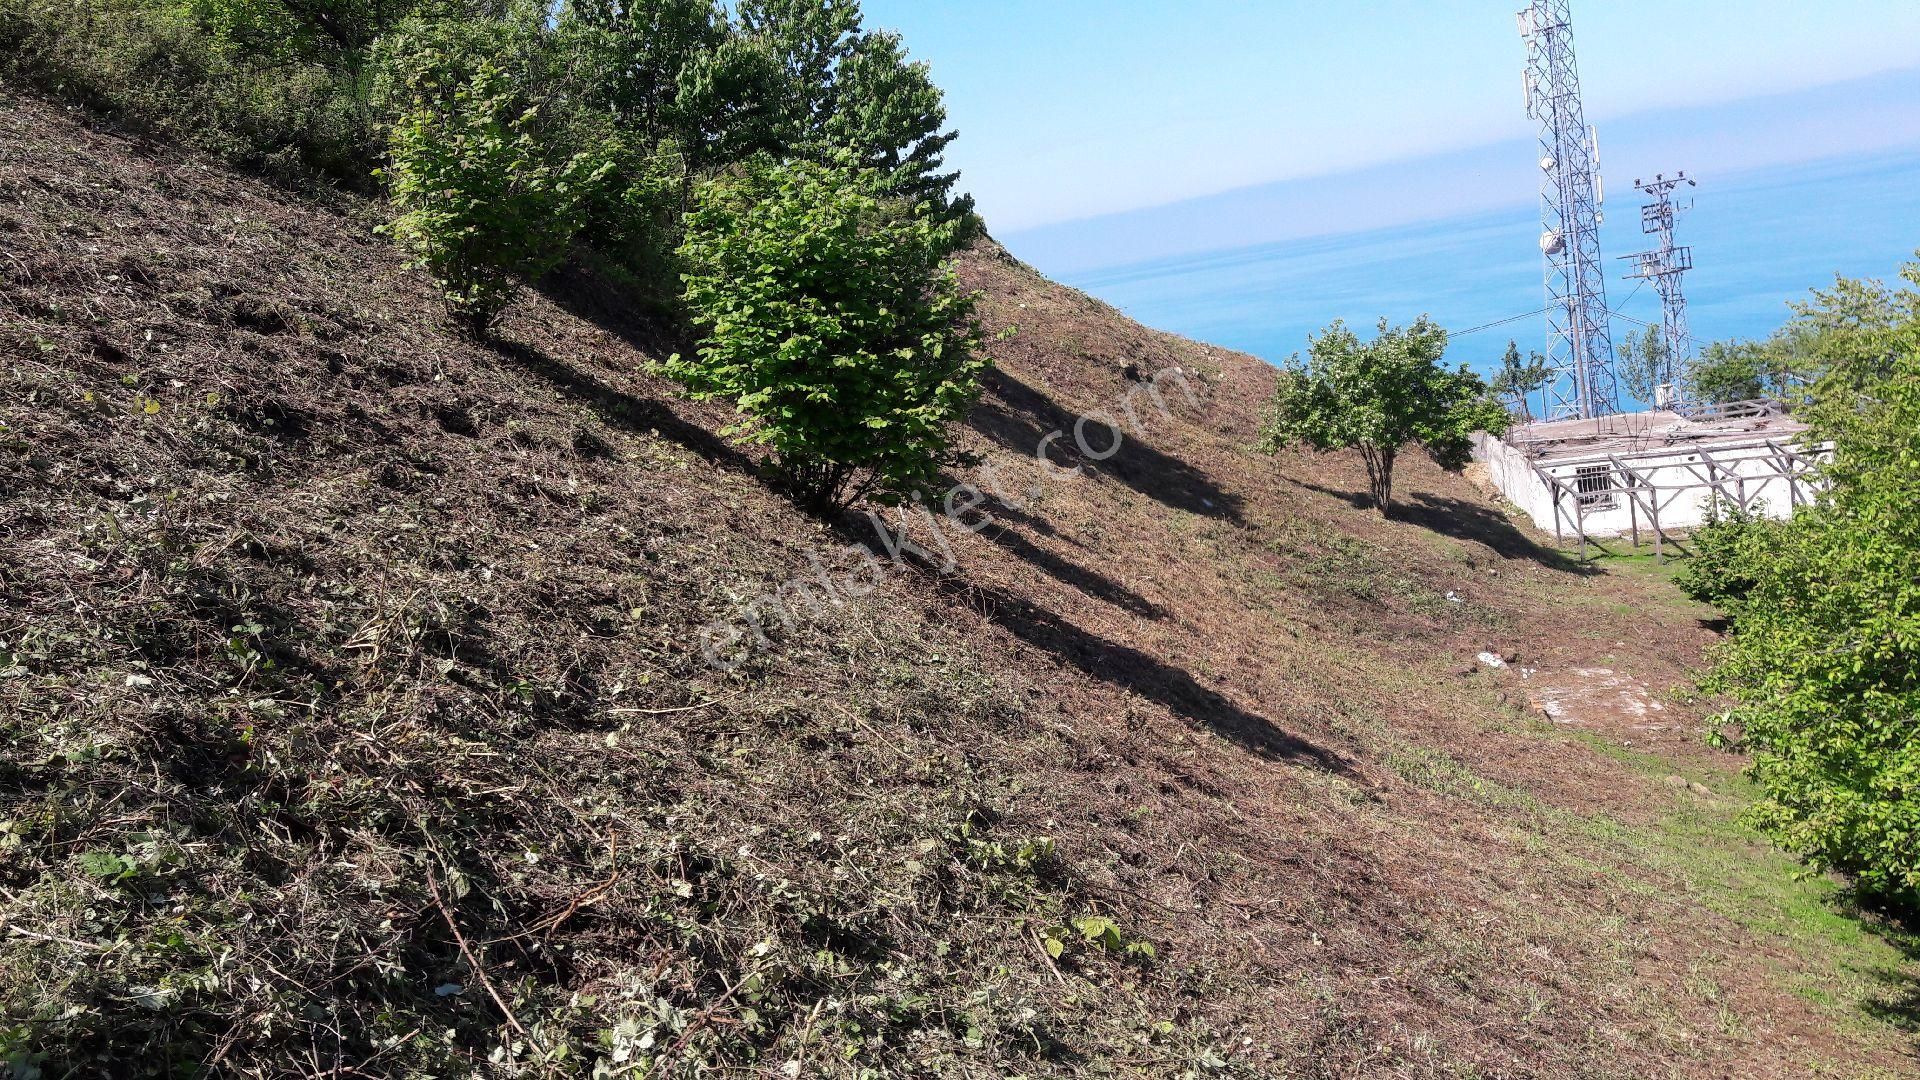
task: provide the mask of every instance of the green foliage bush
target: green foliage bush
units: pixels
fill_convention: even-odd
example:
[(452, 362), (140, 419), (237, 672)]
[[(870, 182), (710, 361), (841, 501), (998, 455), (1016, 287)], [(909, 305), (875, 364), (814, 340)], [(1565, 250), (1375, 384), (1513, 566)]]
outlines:
[[(1691, 399), (1708, 403), (1770, 398), (1792, 402), (1829, 401), (1853, 395), (1887, 375), (1892, 354), (1885, 340), (1891, 329), (1919, 317), (1920, 293), (1871, 280), (1838, 278), (1829, 289), (1814, 289), (1811, 300), (1792, 304), (1794, 318), (1765, 340), (1718, 342), (1707, 345), (1687, 367), (1685, 379)], [(1806, 392), (1817, 383), (1821, 385), (1816, 396)]]
[(1789, 385), (1785, 362), (1776, 344), (1769, 342), (1732, 341), (1708, 343), (1686, 366), (1685, 381), (1689, 399), (1697, 403), (1708, 404), (1783, 397)]
[(556, 265), (582, 221), (581, 212), (612, 166), (581, 153), (556, 161), (538, 136), (539, 107), (528, 103), (520, 87), (492, 58), (471, 62), (456, 51), (429, 47), (407, 54), (413, 66), (404, 78), (409, 105), (392, 127), (388, 176), (398, 214), (388, 229), (415, 252), (441, 288), (451, 314), (476, 333), (490, 326), (511, 298), (516, 277), (535, 277)]
[(197, 4), (166, 0), (0, 0), (0, 72), (74, 99), (135, 128), (222, 156), (251, 169), (288, 177), (316, 171), (358, 187), (367, 186), (375, 141), (351, 73), (294, 46), (302, 37), (298, 23), (278, 4)]
[[(1920, 897), (1920, 571), (1920, 292), (1866, 289), (1844, 283), (1803, 309), (1795, 331), (1820, 350), (1828, 367), (1807, 408), (1817, 436), (1834, 440), (1830, 493), (1785, 523), (1727, 523), (1707, 531), (1704, 569), (1689, 574), (1691, 591), (1726, 604), (1734, 627), (1705, 686), (1733, 696), (1762, 794), (1750, 816), (1780, 842), (1820, 867), (1848, 871), (1866, 893), (1910, 904)], [(1869, 294), (1881, 299), (1865, 315), (1845, 303)], [(1920, 264), (1905, 273), (1920, 285)]]
[(1447, 332), (1423, 316), (1410, 327), (1391, 327), (1382, 318), (1374, 341), (1363, 342), (1339, 320), (1310, 340), (1307, 361), (1294, 357), (1281, 371), (1273, 400), (1262, 430), (1262, 447), (1270, 453), (1297, 443), (1323, 452), (1357, 447), (1366, 463), (1372, 504), (1383, 516), (1391, 513), (1392, 472), (1399, 450), (1408, 443), (1419, 444), (1444, 468), (1460, 469), (1469, 461), (1474, 431), (1505, 433), (1512, 419), (1480, 378), (1463, 366), (1450, 370), (1441, 363), (1447, 342)]
[(1691, 535), (1693, 553), (1675, 576), (1675, 582), (1689, 597), (1730, 610), (1744, 601), (1756, 583), (1751, 567), (1763, 564), (1772, 557), (1769, 546), (1779, 535), (1780, 522), (1754, 516), (1743, 508), (1715, 506), (1707, 522)]
[(762, 159), (700, 188), (681, 254), (687, 264), (686, 303), (704, 338), (696, 357), (673, 357), (663, 368), (700, 398), (731, 399), (748, 419), (734, 431), (744, 443), (770, 448), (774, 473), (796, 500), (818, 513), (831, 513), (864, 496), (895, 502), (927, 485), (950, 456), (950, 427), (975, 402), (986, 360), (977, 355), (971, 304), (944, 263), (956, 225), (875, 192), (876, 174), (850, 167)]

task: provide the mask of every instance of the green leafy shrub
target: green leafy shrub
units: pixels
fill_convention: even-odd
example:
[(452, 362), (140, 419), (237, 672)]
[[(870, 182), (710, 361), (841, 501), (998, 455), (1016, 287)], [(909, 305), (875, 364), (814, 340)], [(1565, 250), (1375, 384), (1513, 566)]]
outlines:
[(949, 428), (976, 400), (986, 360), (977, 355), (970, 301), (943, 262), (956, 226), (874, 193), (871, 172), (804, 162), (776, 163), (764, 159), (700, 188), (681, 254), (686, 263), (686, 303), (704, 338), (695, 357), (674, 356), (662, 368), (701, 398), (726, 398), (748, 418), (732, 432), (744, 443), (770, 448), (773, 474), (798, 502), (820, 514), (832, 513), (865, 496), (892, 503), (926, 485), (951, 457)]
[(1782, 397), (1790, 386), (1788, 365), (1777, 342), (1730, 341), (1709, 343), (1687, 364), (1684, 377), (1689, 398), (1696, 403), (1709, 404)]
[(1281, 370), (1273, 401), (1262, 429), (1262, 447), (1270, 453), (1297, 443), (1322, 452), (1357, 447), (1366, 465), (1372, 506), (1383, 515), (1390, 515), (1393, 467), (1400, 449), (1410, 442), (1422, 446), (1443, 468), (1460, 469), (1469, 461), (1474, 431), (1505, 433), (1512, 419), (1480, 379), (1463, 365), (1451, 370), (1441, 363), (1447, 342), (1447, 332), (1423, 316), (1410, 327), (1391, 327), (1382, 318), (1376, 339), (1364, 343), (1339, 320), (1310, 340), (1307, 361), (1295, 357)]
[(135, 128), (223, 156), (241, 166), (282, 176), (316, 171), (364, 188), (372, 159), (371, 127), (349, 72), (293, 45), (304, 37), (287, 9), (272, 3), (205, 5), (153, 0), (0, 0), (0, 72), (74, 99)]
[[(1849, 871), (1865, 892), (1911, 904), (1920, 896), (1920, 623), (1920, 361), (1920, 295), (1910, 292), (1873, 319), (1838, 318), (1828, 375), (1813, 389), (1815, 432), (1834, 441), (1830, 493), (1785, 523), (1727, 524), (1708, 530), (1704, 570), (1690, 575), (1696, 595), (1724, 598), (1734, 627), (1705, 686), (1735, 698), (1733, 715), (1755, 755), (1751, 771), (1763, 794), (1750, 816), (1783, 845), (1819, 867)], [(1906, 271), (1919, 284), (1920, 265)]]
[(1781, 526), (1778, 522), (1754, 516), (1741, 508), (1716, 506), (1707, 522), (1692, 534), (1693, 553), (1676, 574), (1675, 583), (1690, 598), (1731, 610), (1742, 602), (1755, 586), (1753, 567), (1772, 557), (1769, 549)]
[(519, 84), (492, 58), (479, 59), (467, 74), (460, 59), (427, 45), (428, 55), (415, 57), (404, 81), (411, 104), (392, 126), (388, 176), (398, 215), (388, 228), (435, 278), (455, 319), (476, 333), (490, 326), (511, 299), (516, 277), (536, 277), (555, 266), (578, 227), (591, 192), (612, 167), (581, 152), (557, 161), (538, 136), (539, 107), (528, 103)]
[(1100, 950), (1134, 960), (1151, 961), (1157, 956), (1150, 942), (1129, 938), (1112, 918), (1100, 915), (1088, 915), (1070, 918), (1065, 925), (1050, 926), (1041, 932), (1043, 946), (1049, 957), (1060, 960), (1066, 953), (1070, 943), (1076, 942), (1086, 948)]

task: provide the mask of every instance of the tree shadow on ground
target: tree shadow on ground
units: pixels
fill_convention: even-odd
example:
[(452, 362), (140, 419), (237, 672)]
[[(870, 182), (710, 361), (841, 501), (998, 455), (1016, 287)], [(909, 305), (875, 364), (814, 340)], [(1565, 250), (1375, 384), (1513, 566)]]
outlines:
[(1394, 516), (1399, 520), (1457, 539), (1482, 544), (1508, 559), (1531, 559), (1551, 569), (1582, 575), (1598, 573), (1597, 569), (1551, 547), (1541, 544), (1529, 537), (1504, 515), (1482, 504), (1460, 499), (1421, 492), (1397, 505)]
[(488, 343), (503, 357), (524, 370), (548, 380), (564, 397), (587, 406), (609, 426), (631, 433), (656, 433), (700, 454), (710, 462), (745, 472), (756, 472), (756, 465), (744, 454), (708, 430), (683, 419), (660, 401), (642, 398), (605, 384), (595, 377), (522, 342), (496, 338)]
[(942, 580), (941, 591), (966, 604), (1025, 643), (1047, 653), (1091, 677), (1161, 705), (1180, 718), (1206, 728), (1264, 758), (1296, 764), (1352, 778), (1360, 776), (1349, 758), (1286, 731), (1197, 682), (1189, 673), (1135, 649), (1083, 629), (1038, 606), (1002, 590), (950, 578)]
[(544, 297), (581, 320), (613, 335), (644, 355), (656, 358), (691, 349), (695, 343), (688, 339), (683, 320), (676, 316), (665, 301), (636, 299), (645, 290), (610, 278), (608, 274), (569, 260), (537, 282), (534, 288)]
[(1011, 505), (1004, 499), (997, 499), (982, 509), (996, 524), (1012, 523), (1038, 535), (1057, 538), (1061, 535), (1051, 522), (1044, 518), (1031, 513), (1022, 508)]
[(1878, 969), (1869, 973), (1878, 988), (1862, 1005), (1862, 1011), (1872, 1018), (1916, 1037), (1913, 1049), (1920, 1050), (1920, 913), (1890, 909), (1870, 903), (1857, 896), (1849, 896), (1842, 903), (1843, 911), (1899, 952), (1904, 962), (1902, 967)]
[[(1103, 461), (1091, 461), (1077, 446), (1073, 431), (1079, 416), (1000, 368), (988, 370), (982, 382), (988, 392), (968, 419), (971, 426), (1000, 445), (1022, 456), (1036, 455), (1047, 436), (1056, 431), (1063, 433), (1045, 446), (1049, 460), (1060, 469), (1084, 468), (1111, 476), (1136, 491), (1167, 506), (1236, 523), (1241, 522), (1241, 498), (1225, 491), (1190, 464), (1157, 450), (1132, 435), (1126, 415), (1109, 416), (1124, 428), (1122, 444), (1115, 455)], [(1113, 432), (1097, 419), (1085, 426), (1086, 439), (1096, 452), (1105, 451)], [(1160, 411), (1144, 393), (1134, 409), (1142, 425), (1150, 428)], [(1173, 391), (1162, 391), (1169, 410), (1178, 406), (1183, 398)]]
[[(1506, 559), (1529, 559), (1556, 571), (1585, 576), (1600, 574), (1601, 569), (1532, 539), (1504, 515), (1484, 505), (1471, 501), (1421, 492), (1394, 501), (1391, 519), (1464, 541), (1482, 544)], [(1340, 499), (1357, 509), (1372, 510), (1372, 503), (1368, 493), (1344, 491), (1289, 478), (1294, 485)]]
[(991, 524), (979, 534), (1010, 554), (1027, 562), (1061, 582), (1077, 589), (1086, 595), (1105, 602), (1143, 619), (1160, 619), (1166, 614), (1161, 607), (1111, 578), (1082, 566), (1032, 542), (1017, 532)]

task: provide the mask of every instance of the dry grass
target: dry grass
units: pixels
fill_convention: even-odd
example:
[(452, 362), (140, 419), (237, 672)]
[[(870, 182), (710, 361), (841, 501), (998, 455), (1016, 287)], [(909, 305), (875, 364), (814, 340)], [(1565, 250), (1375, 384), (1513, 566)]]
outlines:
[[(1660, 782), (1676, 770), (1725, 788), (1738, 765), (1699, 746), (1693, 705), (1671, 729), (1562, 732), (1528, 714), (1512, 679), (1463, 669), (1488, 644), (1547, 669), (1608, 660), (1663, 691), (1682, 686), (1711, 635), (1649, 575), (1579, 573), (1454, 478), (1414, 462), (1403, 521), (1355, 512), (1356, 463), (1247, 452), (1270, 375), (1257, 361), (1147, 331), (983, 247), (964, 260), (1001, 362), (967, 439), (989, 466), (969, 478), (1015, 497), (978, 536), (951, 534), (957, 569), (890, 571), (881, 589), (784, 628), (730, 673), (700, 661), (699, 633), (867, 529), (794, 515), (714, 433), (726, 417), (680, 403), (644, 366), (668, 346), (593, 280), (567, 279), (517, 305), (492, 348), (441, 333), (430, 288), (372, 235), (366, 208), (307, 205), (188, 157), (137, 148), (41, 103), (0, 103), (0, 738), (0, 1058), (47, 1075), (779, 1075), (1798, 1076), (1910, 1065), (1897, 1022), (1908, 965), (1882, 937), (1839, 938), (1764, 884), (1788, 869), (1730, 826), (1668, 828), (1696, 796)], [(1072, 480), (1039, 469), (1034, 444), (1177, 366), (1194, 380), (1107, 461), (1051, 444)], [(1738, 897), (1688, 872), (1688, 843), (1741, 870)], [(1848, 963), (1890, 981), (1829, 978)]]

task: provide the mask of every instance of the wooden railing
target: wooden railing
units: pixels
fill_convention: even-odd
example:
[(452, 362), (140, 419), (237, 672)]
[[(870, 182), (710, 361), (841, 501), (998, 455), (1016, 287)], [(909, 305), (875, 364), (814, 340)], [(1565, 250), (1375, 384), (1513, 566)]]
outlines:
[(1786, 409), (1783, 403), (1770, 399), (1750, 399), (1740, 401), (1694, 405), (1682, 404), (1678, 410), (1680, 415), (1697, 422), (1714, 422), (1786, 415)]

